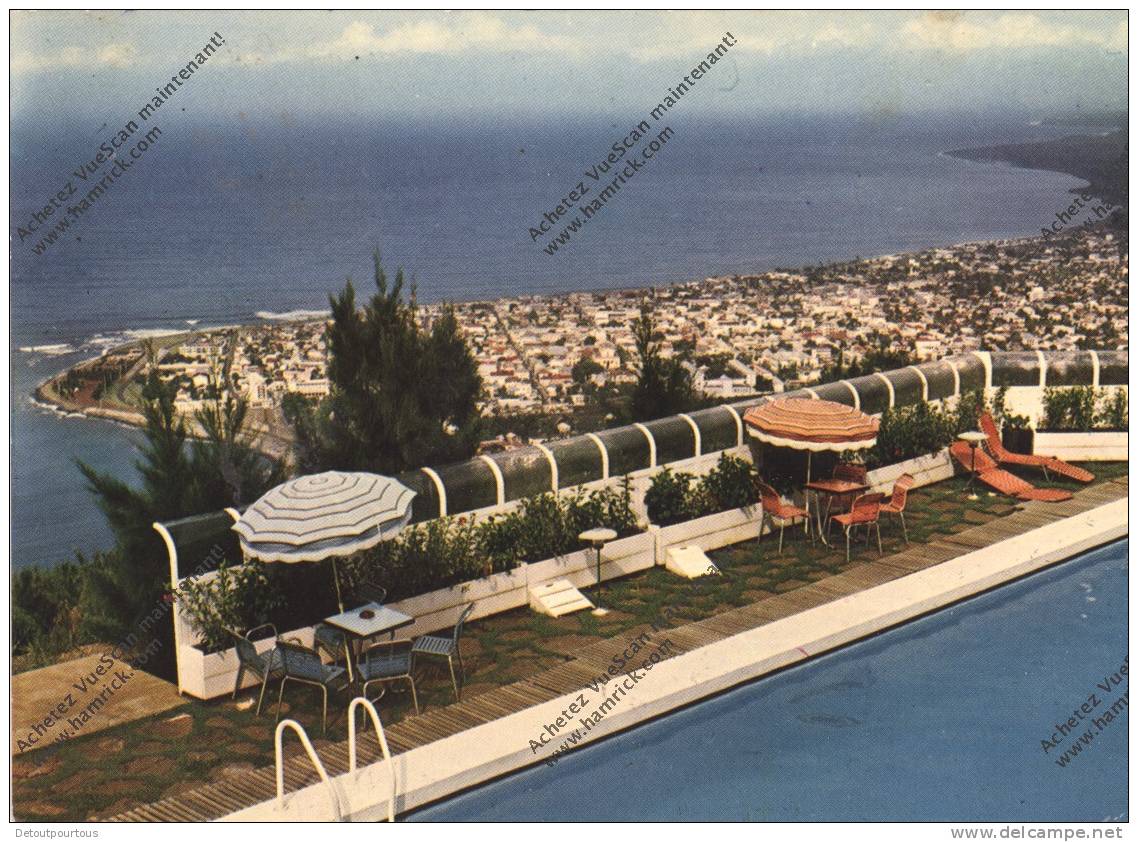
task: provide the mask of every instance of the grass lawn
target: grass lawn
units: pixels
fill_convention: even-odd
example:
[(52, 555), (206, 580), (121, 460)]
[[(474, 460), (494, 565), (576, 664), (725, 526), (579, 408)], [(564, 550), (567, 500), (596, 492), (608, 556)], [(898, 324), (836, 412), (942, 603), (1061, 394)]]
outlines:
[[(254, 717), (255, 691), (244, 691), (236, 700), (190, 701), (179, 709), (13, 759), (14, 815), (21, 820), (82, 820), (107, 817), (142, 804), (273, 763), (273, 713), (276, 685), (267, 694), (267, 713)], [(465, 698), (571, 660), (576, 649), (597, 639), (614, 637), (658, 618), (668, 605), (673, 623), (699, 620), (734, 607), (752, 603), (878, 558), (876, 546), (857, 542), (850, 565), (845, 564), (844, 545), (830, 548), (804, 540), (801, 531), (788, 529), (783, 555), (776, 555), (777, 538), (743, 542), (710, 554), (724, 575), (690, 582), (658, 568), (604, 584), (600, 603), (613, 610), (602, 619), (585, 612), (555, 620), (522, 608), (468, 624), (462, 646), (466, 669)], [(979, 500), (968, 501), (960, 476), (911, 493), (906, 517), (911, 541), (926, 542), (1017, 511), (1018, 502), (978, 487)], [(331, 700), (328, 738), (320, 737), (320, 691), (291, 683), (286, 690), (284, 712), (304, 724), (318, 750), (329, 741), (345, 740), (347, 693)], [(449, 704), (454, 699), (445, 662), (420, 666), (417, 684), (423, 709)], [(385, 725), (412, 714), (409, 694), (393, 684), (379, 706)], [(904, 549), (899, 522), (883, 517), (882, 538), (886, 555)], [(1127, 475), (1128, 462), (1088, 465), (1100, 481)], [(1027, 469), (1021, 476), (1039, 485), (1046, 485), (1038, 474)], [(300, 751), (296, 739), (289, 737), (290, 751)], [(1054, 482), (1049, 485), (1076, 489), (1076, 484)], [(841, 539), (836, 528), (832, 533), (836, 545)]]

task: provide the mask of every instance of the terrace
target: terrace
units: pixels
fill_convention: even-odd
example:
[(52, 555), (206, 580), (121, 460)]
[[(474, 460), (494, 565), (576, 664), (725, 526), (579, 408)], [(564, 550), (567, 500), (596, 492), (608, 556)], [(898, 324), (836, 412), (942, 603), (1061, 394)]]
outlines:
[[(724, 575), (688, 581), (663, 570), (653, 557), (642, 571), (629, 572), (607, 559), (602, 603), (612, 610), (601, 618), (585, 612), (556, 619), (523, 608), (489, 611), (468, 625), (463, 643), (466, 677), (462, 703), (454, 703), (445, 669), (423, 667), (419, 683), (422, 714), (411, 713), (408, 693), (390, 689), (378, 705), (394, 752), (407, 752), (585, 687), (629, 641), (651, 627), (664, 628), (680, 654), (950, 560), (1005, 539), (1127, 497), (1127, 462), (1090, 463), (1097, 480), (1086, 488), (1058, 480), (1047, 485), (1073, 490), (1075, 499), (1060, 504), (1024, 503), (984, 490), (970, 500), (963, 476), (953, 476), (950, 462), (925, 459), (929, 482), (912, 493), (907, 514), (911, 546), (906, 547), (897, 528), (883, 527), (884, 555), (858, 545), (848, 565), (841, 551), (790, 537), (781, 556), (770, 538), (755, 542), (756, 523), (728, 522), (710, 555)], [(188, 701), (184, 706), (14, 758), (14, 813), (21, 819), (86, 819), (91, 817), (154, 820), (218, 818), (274, 797), (271, 718), (255, 718), (248, 689), (234, 701), (224, 697)], [(345, 697), (337, 698), (328, 737), (313, 742), (333, 775), (347, 771)], [(290, 689), (283, 710), (313, 734), (320, 733), (319, 693)], [(1030, 386), (1020, 368), (1009, 369), (1018, 381), (1017, 406), (1025, 408), (1051, 368), (1043, 365)], [(293, 761), (285, 765), (289, 792), (317, 781), (310, 764)], [(870, 380), (890, 382), (885, 406), (899, 403), (905, 381), (892, 372)], [(463, 500), (458, 488), (445, 487), (434, 499), (440, 509)], [(914, 396), (928, 399), (935, 380), (924, 374)], [(1090, 365), (1092, 385), (1103, 385), (1101, 359)], [(496, 483), (499, 507), (516, 474)], [(994, 366), (988, 364), (981, 385), (991, 389)], [(952, 365), (954, 393), (958, 394), (962, 371)], [(368, 763), (376, 757), (367, 740), (361, 752)], [(719, 451), (704, 449), (694, 458), (706, 460)], [(641, 470), (641, 480), (656, 473), (657, 464)], [(1039, 483), (1038, 472), (1023, 471), (1022, 478)], [(701, 466), (677, 459), (680, 466), (699, 471)], [(716, 435), (715, 429), (704, 429), (704, 442)]]

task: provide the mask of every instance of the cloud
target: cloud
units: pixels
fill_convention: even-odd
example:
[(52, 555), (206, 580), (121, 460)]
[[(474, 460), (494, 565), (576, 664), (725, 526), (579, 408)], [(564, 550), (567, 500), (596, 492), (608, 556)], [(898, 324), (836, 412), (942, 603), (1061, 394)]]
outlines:
[(658, 15), (659, 25), (628, 30), (635, 42), (627, 39), (623, 48), (632, 59), (645, 63), (659, 60), (690, 59), (706, 53), (717, 44), (727, 31), (731, 31), (738, 43), (730, 49), (734, 52), (754, 53), (766, 56), (801, 55), (819, 51), (870, 47), (883, 39), (880, 30), (869, 23), (866, 15), (835, 15), (824, 12), (755, 13), (745, 18), (736, 13), (704, 12), (666, 12)]
[(68, 46), (52, 52), (44, 51), (14, 53), (11, 60), (10, 69), (14, 73), (88, 67), (107, 67), (119, 69), (130, 67), (134, 64), (137, 56), (137, 50), (131, 43), (115, 43), (96, 49)]
[(810, 38), (810, 46), (814, 49), (829, 47), (849, 48), (864, 47), (871, 45), (877, 36), (872, 27), (866, 23), (856, 27), (844, 27), (829, 23), (816, 31)]
[(978, 19), (960, 12), (928, 12), (906, 22), (900, 29), (900, 45), (905, 48), (965, 52), (988, 49), (1014, 49), (1087, 46), (1123, 51), (1127, 49), (1127, 24), (1123, 20), (1111, 31), (1047, 22), (1035, 14), (1007, 13), (995, 18)]
[(117, 68), (127, 67), (134, 63), (137, 53), (136, 48), (131, 44), (110, 44), (98, 50), (97, 56), (98, 62)]
[(584, 43), (569, 37), (544, 32), (532, 24), (511, 25), (492, 15), (481, 13), (449, 15), (446, 22), (426, 19), (396, 25), (380, 31), (373, 24), (358, 20), (347, 25), (337, 37), (302, 47), (285, 47), (275, 50), (238, 54), (236, 61), (255, 64), (313, 60), (351, 60), (363, 56), (397, 54), (401, 53), (454, 55), (466, 52), (497, 53), (521, 52), (534, 53), (553, 52), (578, 54), (584, 50)]

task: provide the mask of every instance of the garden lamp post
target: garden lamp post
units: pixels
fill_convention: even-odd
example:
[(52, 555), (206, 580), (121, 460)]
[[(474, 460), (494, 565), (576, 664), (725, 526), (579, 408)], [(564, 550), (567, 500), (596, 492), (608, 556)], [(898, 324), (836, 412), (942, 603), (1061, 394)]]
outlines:
[[(599, 527), (590, 529), (580, 533), (579, 540), (590, 544), (596, 549), (597, 579), (597, 595), (598, 603), (601, 587), (601, 554), (604, 544), (616, 538), (617, 534), (615, 530), (609, 528)], [(598, 604), (593, 612), (600, 617), (608, 611)]]

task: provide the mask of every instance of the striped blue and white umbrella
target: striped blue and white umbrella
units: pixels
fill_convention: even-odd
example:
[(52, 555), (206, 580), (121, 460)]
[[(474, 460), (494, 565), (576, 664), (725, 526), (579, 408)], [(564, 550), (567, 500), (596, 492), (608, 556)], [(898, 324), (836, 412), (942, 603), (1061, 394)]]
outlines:
[(395, 536), (410, 520), (412, 499), (416, 493), (394, 479), (374, 474), (330, 471), (292, 480), (269, 491), (249, 507), (231, 527), (239, 534), (242, 548), (247, 556), (269, 562), (309, 562), (352, 555)]

